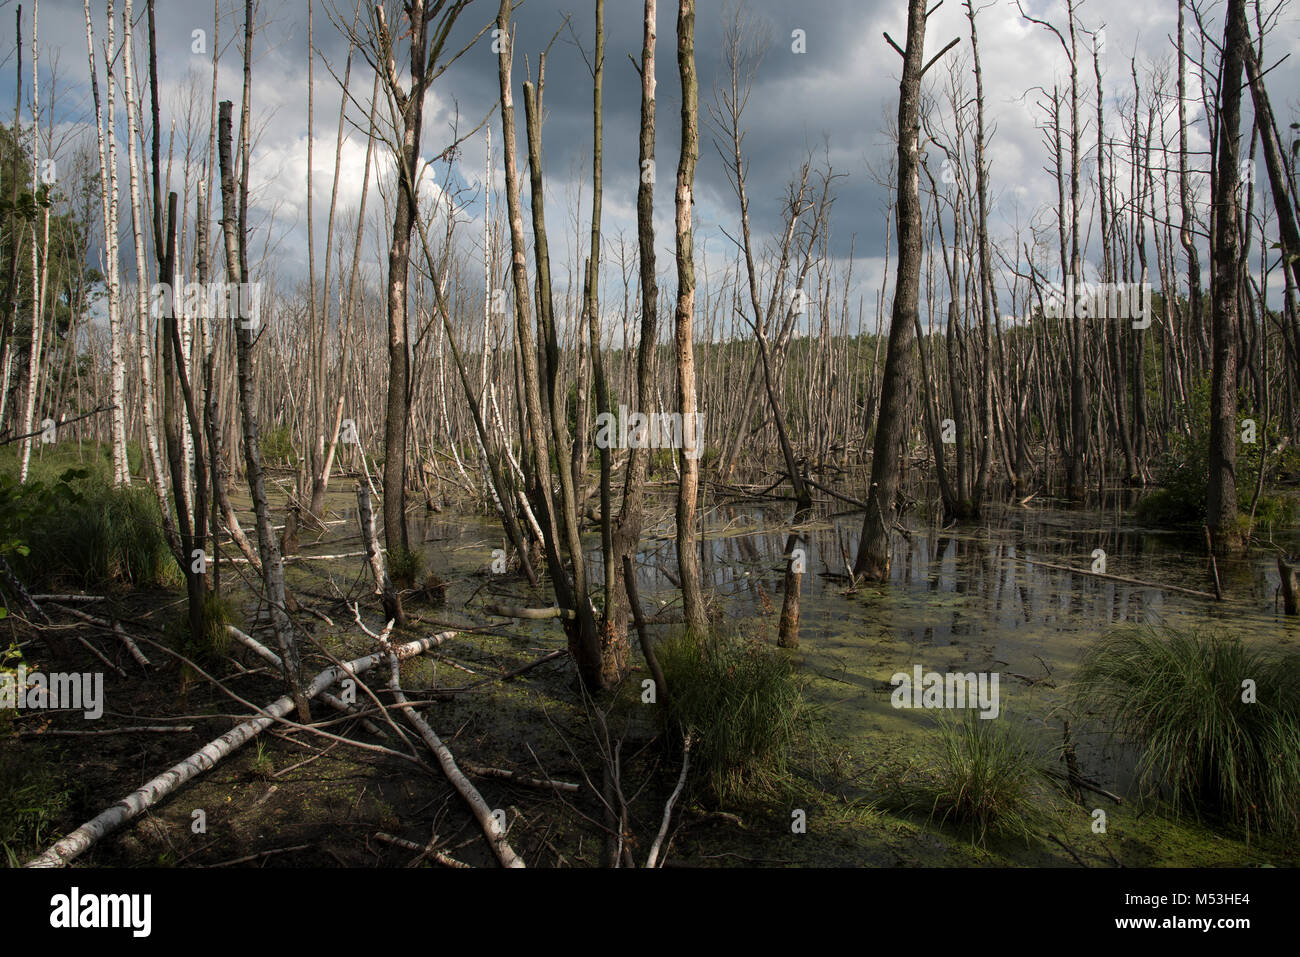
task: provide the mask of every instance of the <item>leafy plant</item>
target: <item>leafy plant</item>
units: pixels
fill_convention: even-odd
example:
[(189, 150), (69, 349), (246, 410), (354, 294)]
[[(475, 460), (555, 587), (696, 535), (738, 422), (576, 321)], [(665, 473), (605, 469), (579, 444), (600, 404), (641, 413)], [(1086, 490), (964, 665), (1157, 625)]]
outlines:
[(127, 584), (174, 585), (182, 578), (163, 534), (157, 501), (144, 486), (112, 487), (102, 467), (66, 469), (53, 482), (33, 479), (22, 485), (9, 473), (0, 473), (0, 553), (9, 559), (19, 577), (30, 587), (49, 586), (70, 582), (82, 587), (92, 587), (114, 582)]

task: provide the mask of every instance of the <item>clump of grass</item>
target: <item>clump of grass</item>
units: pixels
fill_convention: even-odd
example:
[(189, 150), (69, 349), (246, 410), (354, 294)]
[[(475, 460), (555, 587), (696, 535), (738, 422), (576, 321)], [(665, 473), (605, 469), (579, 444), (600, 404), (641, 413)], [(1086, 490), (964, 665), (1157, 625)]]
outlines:
[(815, 755), (818, 738), (813, 712), (803, 693), (803, 682), (784, 653), (760, 641), (716, 632), (705, 636), (682, 635), (661, 642), (656, 650), (669, 690), (664, 718), (676, 736), (692, 733), (691, 765), (717, 799), (724, 802), (776, 792), (787, 777), (791, 752), (801, 742)]
[[(184, 602), (176, 606), (164, 624), (164, 635), (170, 645), (187, 658), (206, 668), (206, 664), (217, 660), (226, 655), (230, 646), (230, 637), (228, 627), (234, 620), (234, 610), (230, 603), (208, 591), (203, 597), (201, 608), (202, 627), (198, 636), (194, 634), (190, 621), (188, 603)], [(197, 676), (189, 664), (181, 663), (181, 685), (183, 692)]]
[(251, 773), (262, 780), (269, 780), (275, 771), (275, 764), (264, 740), (258, 739), (256, 753), (250, 767)]
[[(1300, 830), (1300, 656), (1269, 654), (1245, 647), (1237, 638), (1168, 629), (1112, 632), (1087, 654), (1077, 677), (1076, 704), (1100, 712), (1112, 732), (1138, 750), (1139, 783), (1149, 796), (1168, 788), (1176, 814), (1189, 807), (1251, 830), (1293, 834)], [(1244, 700), (1248, 679), (1254, 686), (1254, 703)]]
[(1047, 759), (1044, 751), (1023, 727), (1004, 716), (999, 719), (983, 719), (972, 709), (958, 714), (940, 713), (935, 738), (925, 752), (902, 769), (889, 769), (877, 777), (893, 776), (886, 786), (887, 802), (903, 811), (925, 810), (932, 819), (968, 831), (975, 842), (983, 846), (989, 836), (1023, 838), (1027, 842), (1036, 835), (1047, 818)]
[(422, 552), (409, 549), (398, 546), (391, 550), (388, 557), (388, 572), (391, 579), (397, 587), (408, 589), (413, 588), (424, 569), (424, 557)]
[(31, 752), (20, 754), (12, 747), (0, 746), (0, 847), (9, 866), (16, 867), (44, 843), (59, 817), (70, 803), (70, 790), (44, 757)]
[(157, 499), (143, 486), (113, 487), (102, 468), (67, 470), (55, 483), (34, 483), (12, 490), (14, 511), (27, 513), (20, 534), (29, 547), (15, 567), (29, 586), (52, 586), (69, 581), (85, 588), (112, 583), (171, 586), (181, 583), (182, 575), (165, 541)]

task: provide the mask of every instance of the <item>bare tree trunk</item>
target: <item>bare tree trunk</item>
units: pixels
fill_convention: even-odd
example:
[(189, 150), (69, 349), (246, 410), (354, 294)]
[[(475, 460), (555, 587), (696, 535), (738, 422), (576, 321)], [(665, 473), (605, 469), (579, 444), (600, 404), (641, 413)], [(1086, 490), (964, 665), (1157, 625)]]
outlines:
[(139, 182), (139, 162), (137, 140), (139, 122), (134, 93), (132, 10), (131, 0), (126, 0), (123, 13), (123, 65), (128, 122), (128, 153), (129, 181), (136, 260), (138, 328), (140, 371), (141, 412), (145, 439), (144, 446), (145, 458), (151, 469), (155, 494), (158, 499), (165, 534), (178, 563), (182, 565), (186, 562), (167, 499), (167, 485), (164, 475), (158, 441), (149, 323), (149, 312), (143, 225), (141, 215), (144, 208)]
[(1177, 104), (1179, 133), (1178, 160), (1181, 216), (1179, 238), (1187, 258), (1189, 290), (1188, 295), (1190, 310), (1190, 330), (1199, 330), (1203, 324), (1199, 257), (1193, 233), (1194, 221), (1193, 192), (1187, 167), (1189, 151), (1187, 130), (1188, 126), (1186, 104), (1186, 59), (1184, 41), (1185, 0), (1178, 0), (1177, 31)]
[(682, 93), (681, 122), (681, 145), (676, 184), (676, 251), (678, 290), (675, 318), (678, 405), (682, 420), (683, 449), (677, 503), (677, 550), (686, 628), (697, 635), (704, 635), (707, 625), (696, 545), (696, 505), (703, 437), (697, 431), (697, 404), (692, 330), (695, 299), (692, 223), (695, 169), (698, 158), (698, 93), (694, 54), (695, 0), (679, 0), (677, 27), (677, 51)]
[[(592, 689), (601, 685), (601, 656), (592, 612), (586, 589), (581, 548), (572, 505), (571, 475), (565, 462), (564, 450), (557, 444), (555, 456), (563, 500), (558, 515), (552, 489), (550, 448), (556, 431), (553, 414), (550, 439), (545, 423), (536, 345), (528, 307), (532, 297), (528, 276), (517, 161), (511, 71), (513, 40), (510, 34), (511, 0), (502, 0), (497, 20), (499, 65), (507, 209), (510, 226), (518, 359), (522, 378), (521, 413), (526, 419), (532, 454), (531, 476), (544, 536), (543, 544), (558, 605), (575, 613), (565, 624), (570, 650), (585, 684)], [(528, 128), (530, 170), (534, 209), (535, 252), (538, 264), (539, 315), (546, 347), (554, 362), (553, 327), (550, 322), (550, 288), (544, 222), (537, 222), (542, 189), (540, 162), (540, 117), (536, 115), (539, 95), (530, 84), (525, 84), (526, 124)], [(564, 540), (573, 565), (572, 579), (560, 558), (560, 521), (566, 526)], [(553, 383), (548, 370), (548, 392), (553, 397)], [(539, 62), (539, 83), (543, 68)]]
[[(309, 706), (300, 686), (298, 650), (292, 624), (287, 614), (282, 559), (272, 529), (272, 521), (262, 472), (259, 433), (256, 415), (253, 376), (252, 337), (247, 315), (241, 315), (235, 318), (239, 397), (242, 409), (245, 464), (255, 515), (263, 584), (284, 667), (286, 681), (297, 706), (300, 720), (310, 722)], [(248, 284), (248, 272), (245, 229), (251, 86), (250, 80), (253, 0), (245, 0), (244, 88), (240, 141), (243, 174), (237, 210), (234, 162), (232, 155), (232, 101), (222, 101), (219, 110), (219, 147), (223, 224), (229, 283)]]
[(1269, 177), (1283, 251), (1283, 264), (1295, 285), (1300, 287), (1300, 229), (1297, 225), (1297, 212), (1289, 192), (1285, 156), (1278, 134), (1276, 123), (1267, 92), (1264, 86), (1257, 57), (1250, 43), (1244, 43), (1244, 61), (1256, 114), (1256, 126), (1260, 133), (1266, 167)]
[[(657, 0), (644, 0), (643, 45), (640, 65), (641, 91), (637, 208), (638, 245), (641, 291), (641, 323), (636, 355), (636, 398), (638, 411), (645, 413), (653, 401), (653, 375), (657, 336), (658, 285), (656, 277), (653, 222), (656, 86), (655, 60)], [(613, 535), (613, 547), (625, 572), (613, 595), (607, 596), (607, 608), (617, 633), (626, 634), (629, 605), (635, 606), (635, 559), (642, 526), (646, 468), (650, 453), (648, 449), (637, 447), (629, 450), (625, 474), (623, 500)], [(642, 636), (642, 648), (652, 669), (648, 640)], [(655, 674), (655, 680), (662, 685), (661, 675)]]
[(1213, 340), (1207, 519), (1215, 541), (1227, 549), (1239, 544), (1241, 535), (1237, 522), (1238, 507), (1235, 470), (1237, 429), (1237, 336), (1239, 277), (1239, 151), (1241, 94), (1244, 50), (1248, 42), (1244, 0), (1228, 0), (1219, 85), (1219, 134), (1214, 195), (1215, 219), (1213, 250), (1212, 336)]
[[(413, 219), (418, 215), (418, 197), (407, 177), (402, 175), (396, 194), (388, 255), (387, 300), (389, 374), (384, 435), (383, 498), (385, 540), (391, 556), (409, 551), (405, 514), (405, 489), (407, 433), (410, 413), (409, 388), (410, 364), (407, 324), (407, 287)], [(388, 91), (396, 102), (402, 123), (398, 167), (417, 175), (427, 69), (428, 21), (424, 0), (413, 0), (407, 10), (410, 23), (410, 92), (403, 92), (395, 80), (393, 40), (382, 21), (382, 5), (375, 8), (379, 18), (383, 49), (378, 53), (391, 72)]]
[[(42, 307), (44, 296), (42, 285), (42, 269), (38, 268), (41, 249), (46, 250), (45, 261), (48, 267), (48, 244), (49, 206), (44, 204), (42, 215), (46, 243), (38, 240), (36, 218), (31, 219), (31, 334), (29, 347), (27, 385), (19, 434), (23, 436), (19, 456), (19, 482), (26, 483), (34, 437), (33, 425), (40, 386), (40, 364), (43, 334)], [(34, 0), (32, 9), (31, 68), (32, 163), (31, 180), (33, 195), (39, 190), (40, 176), (39, 141), (38, 0)], [(13, 132), (16, 138), (18, 131), (16, 123)]]
[(996, 292), (994, 285), (989, 247), (987, 201), (988, 190), (985, 151), (984, 95), (976, 26), (976, 13), (970, 0), (965, 4), (970, 26), (976, 93), (976, 127), (975, 150), (977, 208), (978, 212), (977, 231), (979, 260), (983, 345), (980, 420), (980, 444), (978, 466), (972, 499), (972, 508), (977, 513), (988, 494), (994, 443), (993, 394), (992, 366), (993, 362), (992, 329), (998, 322)]
[(926, 21), (926, 0), (909, 0), (907, 37), (900, 88), (897, 129), (898, 194), (897, 221), (899, 255), (872, 463), (871, 481), (866, 497), (867, 507), (853, 573), (878, 581), (888, 580), (890, 570), (890, 534), (896, 520), (896, 497), (901, 473), (901, 448), (908, 431), (908, 393), (911, 380), (917, 320), (922, 243), (918, 151), (920, 102)]
[[(596, 34), (593, 61), (593, 184), (591, 242), (585, 282), (585, 310), (588, 322), (590, 359), (595, 390), (597, 414), (609, 414), (609, 391), (601, 350), (598, 295), (601, 242), (601, 216), (603, 193), (603, 116), (604, 28), (604, 0), (596, 0)], [(611, 492), (611, 450), (607, 446), (598, 450), (600, 474), (600, 522), (606, 603), (600, 626), (601, 682), (603, 687), (611, 687), (621, 680), (627, 669), (627, 612), (612, 606), (624, 591), (620, 580), (624, 567), (616, 554), (613, 540), (615, 520)], [(577, 428), (581, 432), (585, 427), (584, 418), (580, 415)]]
[[(83, 0), (91, 86), (96, 122), (97, 157), (99, 164), (101, 209), (104, 232), (104, 274), (108, 290), (107, 309), (110, 334), (110, 398), (112, 410), (110, 431), (113, 454), (113, 481), (116, 486), (131, 483), (126, 448), (124, 400), (125, 382), (124, 345), (119, 294), (117, 216), (118, 201), (115, 156), (116, 137), (105, 137), (105, 128), (112, 130), (114, 122), (114, 84), (111, 60), (106, 63), (106, 116), (101, 107), (93, 38), (93, 28), (89, 0)], [(108, 47), (112, 48), (114, 32), (114, 4), (108, 0)]]

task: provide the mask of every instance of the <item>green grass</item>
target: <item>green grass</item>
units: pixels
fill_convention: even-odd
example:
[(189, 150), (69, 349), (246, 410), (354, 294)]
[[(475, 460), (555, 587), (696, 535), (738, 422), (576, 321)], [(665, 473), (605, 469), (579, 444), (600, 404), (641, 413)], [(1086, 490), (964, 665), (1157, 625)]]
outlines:
[(258, 738), (255, 756), (250, 765), (250, 770), (253, 775), (263, 780), (269, 780), (276, 770), (274, 762), (264, 740)]
[[(7, 739), (14, 737), (13, 718), (17, 712), (10, 710), (0, 710), (0, 846), (2, 862), (14, 868), (41, 847), (57, 819), (70, 802), (70, 791), (42, 753), (27, 749), (20, 753)], [(11, 642), (9, 648), (0, 652), (0, 673), (8, 674), (11, 680), (16, 680), (16, 669), (24, 661), (17, 645)]]
[(1009, 720), (1005, 713), (998, 719), (982, 719), (974, 709), (957, 713), (941, 712), (929, 747), (903, 767), (881, 769), (876, 780), (884, 786), (886, 804), (904, 812), (924, 812), (940, 824), (951, 824), (969, 833), (973, 842), (983, 846), (990, 836), (1020, 838), (1027, 842), (1039, 832), (1049, 816), (1048, 800), (1051, 792), (1046, 775), (1048, 761), (1046, 752), (1024, 727)]
[(657, 653), (668, 688), (665, 718), (675, 738), (688, 732), (692, 735), (691, 766), (713, 796), (724, 803), (776, 792), (788, 781), (791, 752), (799, 745), (815, 760), (821, 739), (811, 706), (804, 697), (803, 682), (784, 652), (757, 640), (714, 632), (701, 638), (683, 634), (658, 644)]
[(403, 548), (399, 546), (390, 550), (388, 557), (388, 570), (390, 578), (397, 587), (409, 589), (414, 587), (424, 569), (424, 557), (421, 552)]
[[(1189, 808), (1246, 831), (1294, 834), (1300, 830), (1300, 654), (1270, 654), (1245, 647), (1239, 639), (1170, 629), (1118, 631), (1102, 639), (1087, 655), (1076, 678), (1076, 705), (1099, 712), (1111, 731), (1138, 752), (1139, 783), (1147, 796), (1168, 792), (1176, 814)], [(1243, 681), (1254, 681), (1256, 702), (1243, 702)]]
[(20, 866), (22, 861), (38, 851), (47, 840), (55, 823), (70, 801), (70, 791), (44, 758), (29, 751), (20, 758), (10, 750), (0, 756), (0, 847), (4, 852), (5, 863), (12, 867)]
[(106, 465), (101, 460), (88, 467), (64, 470), (55, 477), (43, 470), (39, 478), (34, 470), (27, 483), (20, 485), (12, 473), (0, 472), (0, 543), (20, 578), (31, 588), (81, 587), (91, 588), (111, 583), (172, 586), (184, 580), (165, 541), (157, 499), (148, 488), (139, 483), (119, 488), (111, 485)]

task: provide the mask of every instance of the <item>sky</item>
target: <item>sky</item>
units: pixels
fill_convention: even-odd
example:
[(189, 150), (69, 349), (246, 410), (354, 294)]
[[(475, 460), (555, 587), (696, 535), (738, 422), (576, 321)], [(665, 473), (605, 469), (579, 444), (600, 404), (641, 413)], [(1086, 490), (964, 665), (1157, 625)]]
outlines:
[[(854, 257), (852, 298), (862, 297), (869, 318), (882, 287), (887, 301), (894, 280), (885, 270), (890, 163), (901, 59), (882, 35), (905, 39), (905, 0), (744, 0), (743, 13), (768, 40), (742, 120), (753, 230), (761, 246), (771, 247), (780, 232), (785, 189), (802, 162), (829, 163), (836, 175), (828, 252), (841, 270)], [(332, 185), (342, 76), (347, 60), (353, 0), (260, 0), (254, 44), (252, 103), (256, 133), (251, 184), (253, 246), (272, 250), (276, 280), (292, 284), (306, 277), (308, 9), (313, 8), (314, 72), (313, 209), (319, 271)], [(1043, 141), (1042, 91), (1068, 84), (1068, 64), (1055, 35), (1025, 19), (1015, 1), (992, 0), (976, 8), (985, 93), (992, 237), (1007, 246), (1032, 223), (1048, 224), (1057, 193)], [(561, 287), (565, 260), (576, 265), (589, 223), (594, 0), (525, 0), (516, 10), (515, 93), (520, 150), (525, 142), (520, 84), (548, 44), (543, 132), (548, 222)], [(497, 2), (472, 0), (448, 38), (447, 50), (461, 50), (485, 26), (487, 32), (437, 79), (427, 97), (421, 155), (430, 163), (421, 192), (432, 201), (445, 175), (458, 186), (465, 243), (481, 242), (485, 133), (467, 137), (451, 167), (437, 159), (448, 145), (492, 115), (494, 205), (503, 201), (497, 66), (489, 35)], [(242, 60), (232, 38), (242, 31), (242, 3), (220, 0), (215, 31), (212, 4), (158, 0), (157, 17), (162, 124), (174, 133), (174, 189), (187, 125), (205, 152), (214, 50), (220, 50), (217, 98), (240, 102)], [(630, 57), (640, 59), (642, 4), (637, 0), (607, 0), (604, 99), (604, 224), (606, 265), (620, 237), (634, 242), (640, 81)], [(717, 279), (735, 258), (740, 212), (707, 120), (716, 85), (725, 80), (723, 29), (737, 7), (734, 0), (698, 0), (696, 48), (700, 87), (701, 137), (695, 212), (700, 268)], [(40, 0), (38, 35), (42, 128), (53, 119), (55, 142), (64, 154), (80, 138), (93, 139), (84, 11), (80, 0)], [(1132, 95), (1131, 60), (1145, 85), (1152, 65), (1173, 69), (1176, 1), (1086, 0), (1077, 7), (1082, 27), (1103, 31), (1103, 83), (1109, 116)], [(673, 190), (680, 136), (674, 2), (661, 0), (658, 16), (658, 112), (655, 221), (662, 288), (672, 290)], [(959, 40), (927, 73), (939, 124), (952, 126), (942, 89), (954, 64), (972, 92), (970, 25), (961, 2), (944, 0), (927, 23), (926, 57)], [(1265, 42), (1269, 87), (1280, 124), (1300, 120), (1300, 23), (1294, 2), (1282, 10)], [(364, 125), (373, 72), (354, 55), (349, 106), (337, 185), (339, 211), (354, 208), (360, 199), (365, 159)], [(0, 104), (14, 103), (14, 0), (0, 0)], [(1095, 143), (1091, 38), (1080, 33), (1085, 115), (1084, 149)], [(1207, 148), (1197, 77), (1189, 77), (1189, 137), (1192, 150)], [(1026, 13), (1066, 28), (1065, 0), (1021, 0)], [(31, 0), (23, 7), (23, 124), (29, 123)], [(144, 2), (138, 0), (136, 83), (145, 75)], [(383, 246), (371, 236), (363, 259), (367, 273), (383, 275)], [(376, 154), (381, 190), (392, 190), (392, 160), (381, 143)], [(1205, 3), (1205, 16), (1216, 42), (1221, 39), (1223, 4)], [(106, 37), (105, 0), (91, 0), (97, 47)], [(929, 143), (926, 154), (938, 179), (944, 154)], [(606, 296), (622, 288), (616, 267), (605, 273)], [(119, 142), (125, 143), (125, 114), (118, 96)], [(521, 155), (528, 232), (526, 156)], [(1088, 258), (1096, 266), (1095, 223)], [(374, 177), (368, 215), (376, 214)], [(119, 157), (125, 199), (125, 154)], [(1246, 96), (1244, 123), (1253, 115)]]

